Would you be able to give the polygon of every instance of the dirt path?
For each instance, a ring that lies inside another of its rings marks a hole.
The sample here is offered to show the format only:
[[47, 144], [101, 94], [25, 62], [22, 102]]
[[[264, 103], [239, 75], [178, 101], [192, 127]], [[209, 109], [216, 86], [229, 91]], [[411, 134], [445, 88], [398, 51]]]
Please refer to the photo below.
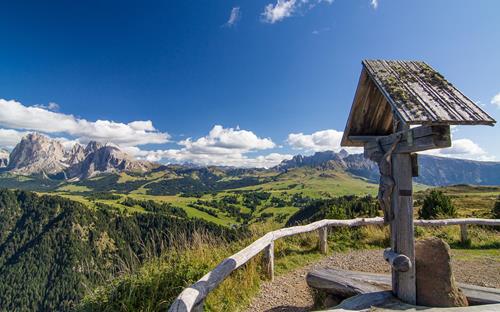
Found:
[[[390, 273], [389, 267], [382, 258], [382, 250], [361, 250], [344, 253], [335, 253], [316, 262], [283, 275], [277, 276], [273, 282], [264, 282], [261, 286], [259, 294], [253, 299], [251, 304], [247, 311], [258, 312], [262, 311], [275, 312], [280, 311], [295, 312], [310, 311], [313, 304], [313, 299], [312, 294], [307, 285], [305, 279], [306, 273], [313, 269], [325, 267], [379, 273]], [[486, 258], [466, 260], [459, 260], [453, 259], [452, 264], [457, 281], [488, 287], [496, 287], [500, 288], [500, 262], [496, 259], [484, 257]]]

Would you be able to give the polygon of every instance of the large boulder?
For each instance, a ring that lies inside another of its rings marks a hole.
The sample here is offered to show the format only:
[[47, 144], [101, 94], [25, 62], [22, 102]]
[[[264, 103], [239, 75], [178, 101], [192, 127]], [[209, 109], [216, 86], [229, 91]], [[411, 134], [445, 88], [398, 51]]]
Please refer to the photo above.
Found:
[[452, 272], [451, 263], [450, 248], [448, 244], [441, 239], [433, 237], [416, 241], [415, 247], [417, 300], [417, 304], [421, 306], [440, 307], [457, 307], [468, 306], [467, 298], [457, 286], [454, 276]]

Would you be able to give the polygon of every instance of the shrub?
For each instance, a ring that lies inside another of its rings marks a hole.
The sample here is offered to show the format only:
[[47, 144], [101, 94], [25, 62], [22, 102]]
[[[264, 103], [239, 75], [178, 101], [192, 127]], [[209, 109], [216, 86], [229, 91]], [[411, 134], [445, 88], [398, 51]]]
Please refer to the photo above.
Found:
[[436, 190], [432, 190], [424, 199], [423, 205], [419, 213], [419, 217], [423, 219], [434, 219], [448, 217], [455, 217], [457, 213], [455, 208], [452, 203], [450, 198], [441, 191]]

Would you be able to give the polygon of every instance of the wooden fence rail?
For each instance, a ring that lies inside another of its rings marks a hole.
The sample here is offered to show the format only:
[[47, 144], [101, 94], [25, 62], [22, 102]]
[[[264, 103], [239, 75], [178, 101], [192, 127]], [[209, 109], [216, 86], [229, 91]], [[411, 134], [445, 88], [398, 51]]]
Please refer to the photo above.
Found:
[[[354, 227], [368, 225], [384, 225], [383, 218], [377, 217], [375, 218], [360, 218], [348, 220], [330, 220], [326, 219], [306, 225], [289, 227], [273, 231], [266, 234], [235, 254], [225, 259], [211, 271], [205, 275], [195, 283], [182, 291], [170, 307], [168, 312], [179, 312], [202, 311], [205, 298], [215, 288], [232, 272], [247, 262], [261, 252], [265, 252], [264, 256], [266, 273], [271, 280], [274, 275], [274, 241], [285, 237], [314, 231], [318, 230], [320, 239], [319, 248], [322, 253], [327, 253], [327, 231], [328, 227]], [[469, 218], [463, 219], [423, 220], [415, 220], [413, 225], [430, 227], [443, 226], [460, 225], [462, 242], [467, 242], [467, 225], [477, 225], [500, 226], [500, 219], [490, 219]]]

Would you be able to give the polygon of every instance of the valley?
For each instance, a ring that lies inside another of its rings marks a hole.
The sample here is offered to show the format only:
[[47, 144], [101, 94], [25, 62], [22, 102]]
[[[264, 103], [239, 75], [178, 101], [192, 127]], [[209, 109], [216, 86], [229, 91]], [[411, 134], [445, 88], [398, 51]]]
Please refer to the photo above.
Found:
[[[310, 156], [297, 156], [269, 169], [199, 166], [138, 162], [115, 147], [90, 143], [84, 148], [74, 147], [68, 151], [49, 138], [38, 135], [28, 137], [12, 151], [0, 174], [0, 278], [6, 282], [0, 283], [0, 306], [9, 308], [18, 307], [41, 311], [59, 310], [105, 311], [120, 309], [115, 306], [130, 305], [129, 309], [161, 309], [177, 295], [177, 289], [199, 278], [208, 268], [270, 229], [309, 223], [326, 218], [339, 219], [382, 216], [376, 197], [378, 188], [378, 170], [376, 165], [359, 154], [320, 152]], [[493, 218], [492, 209], [500, 195], [500, 186], [459, 184], [450, 186], [448, 181], [496, 183], [498, 164], [439, 158], [422, 155], [422, 176], [414, 180], [427, 182], [414, 184], [416, 218], [428, 193], [437, 189], [450, 198], [457, 211], [456, 217]], [[280, 272], [286, 272], [321, 257], [316, 251], [316, 238], [307, 236], [286, 240], [277, 247], [277, 261]], [[363, 229], [343, 230], [330, 234], [337, 249], [381, 248], [387, 234], [385, 230], [369, 228]], [[252, 290], [261, 281], [255, 263], [240, 275], [230, 279], [227, 284], [245, 281]], [[480, 242], [480, 248], [498, 245], [495, 232], [473, 228], [470, 233]], [[417, 235], [437, 234], [456, 244], [457, 230], [427, 230]], [[213, 303], [222, 301], [218, 296], [240, 296], [239, 292], [226, 286], [212, 296]], [[129, 297], [132, 292], [142, 293], [144, 288], [155, 294], [145, 300]], [[36, 279], [24, 280], [24, 275], [36, 275]], [[312, 251], [309, 255], [304, 254], [304, 249]]]

